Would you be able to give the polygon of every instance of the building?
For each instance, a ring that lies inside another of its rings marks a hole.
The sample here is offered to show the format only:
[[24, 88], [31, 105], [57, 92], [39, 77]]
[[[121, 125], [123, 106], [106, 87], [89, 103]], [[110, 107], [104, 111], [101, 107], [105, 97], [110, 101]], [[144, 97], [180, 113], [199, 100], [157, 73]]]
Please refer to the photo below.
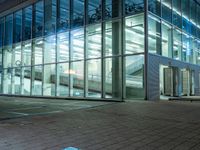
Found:
[[1, 81], [0, 91], [2, 95], [7, 95], [45, 97], [60, 97], [73, 99], [86, 99], [115, 100], [138, 99], [157, 100], [163, 96], [181, 96], [200, 95], [200, 3], [196, 0], [97, 0], [10, 0], [8, 1], [0, 0], [0, 52], [1, 59], [0, 63], [1, 67], [0, 75]]

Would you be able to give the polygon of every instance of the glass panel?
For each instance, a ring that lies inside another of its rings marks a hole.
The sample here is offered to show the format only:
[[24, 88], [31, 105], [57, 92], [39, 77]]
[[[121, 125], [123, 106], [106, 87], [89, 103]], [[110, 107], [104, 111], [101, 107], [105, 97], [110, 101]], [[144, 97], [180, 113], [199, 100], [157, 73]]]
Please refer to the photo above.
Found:
[[13, 69], [14, 71], [13, 70], [14, 74], [14, 93], [20, 95], [21, 93], [21, 68], [17, 68]]
[[12, 47], [10, 46], [8, 46], [4, 48], [3, 53], [3, 68], [10, 68], [11, 67], [13, 62], [12, 61]]
[[14, 34], [13, 37], [14, 35], [13, 42], [15, 43], [20, 42], [22, 39], [22, 11], [21, 10], [15, 13], [14, 14]]
[[80, 61], [76, 62], [72, 62], [71, 64], [71, 68], [73, 69], [69, 70], [70, 78], [70, 83], [71, 84], [70, 88], [71, 86], [70, 91], [70, 95], [76, 97], [84, 97], [84, 61]]
[[23, 59], [21, 60], [23, 60], [22, 65], [25, 66], [30, 66], [31, 64], [31, 58], [32, 46], [32, 42], [30, 39], [29, 41], [25, 41], [23, 44], [23, 56], [22, 54]]
[[172, 57], [172, 27], [168, 24], [164, 22], [162, 22], [162, 54], [161, 52], [162, 56], [171, 57]]
[[5, 27], [5, 31], [4, 35], [5, 33], [4, 38], [5, 36], [4, 41], [4, 46], [8, 45], [12, 45], [13, 37], [13, 19], [12, 15], [8, 15], [10, 16], [6, 16]]
[[63, 32], [65, 33], [61, 33], [57, 35], [57, 62], [61, 62], [68, 61], [69, 59], [69, 32]]
[[23, 40], [27, 40], [32, 38], [31, 37], [32, 31], [31, 33], [32, 29], [32, 6], [28, 6], [30, 7], [25, 8], [23, 14], [24, 12], [24, 23], [23, 21], [24, 25]]
[[160, 0], [148, 0], [148, 10], [153, 13], [159, 16], [160, 16], [161, 9], [160, 6], [161, 8], [160, 4]]
[[98, 22], [101, 18], [101, 7], [102, 9], [101, 4], [101, 0], [88, 0], [88, 18], [89, 16], [88, 20], [90, 24], [91, 23]]
[[121, 78], [122, 80], [121, 74], [122, 70], [121, 69], [121, 62], [120, 58], [116, 57], [117, 58], [109, 58], [105, 59], [105, 86], [104, 84], [105, 92], [105, 97], [108, 98], [120, 98], [122, 93], [121, 94], [122, 89]]
[[39, 1], [39, 2], [35, 4], [35, 20], [34, 24], [35, 26], [33, 35], [35, 35], [32, 37], [39, 37], [43, 35], [44, 26], [43, 22], [44, 24], [44, 3], [43, 1]]
[[9, 94], [13, 93], [11, 92], [12, 90], [11, 80], [12, 76], [12, 69], [4, 69], [3, 72], [3, 94]]
[[182, 45], [181, 36], [181, 32], [178, 30], [174, 29], [173, 32], [173, 58], [177, 60], [181, 60], [181, 49]]
[[86, 89], [86, 93], [87, 97], [99, 97], [100, 99], [101, 95], [101, 60], [99, 59], [96, 59], [92, 60], [88, 60], [87, 63], [87, 77], [86, 86], [87, 84]]
[[84, 20], [84, 1], [82, 0], [73, 0], [72, 19], [73, 19], [72, 22], [72, 27], [76, 27], [83, 26]]
[[37, 39], [33, 41], [33, 48], [34, 56], [33, 54], [34, 58], [33, 56], [34, 60], [33, 58], [33, 64], [37, 65], [38, 64], [42, 64], [43, 62], [43, 50], [44, 44], [43, 39]]
[[182, 36], [182, 61], [186, 61], [189, 62], [189, 55], [191, 55], [190, 41], [189, 36], [189, 35], [183, 33]]
[[122, 54], [121, 53], [121, 41], [122, 43], [121, 36], [121, 22], [119, 21], [115, 21], [113, 22], [107, 22], [105, 26], [105, 31], [106, 29], [105, 34], [105, 56], [109, 56]]
[[162, 0], [162, 18], [170, 22], [172, 21], [172, 0]]
[[32, 69], [32, 95], [42, 95], [42, 79], [43, 73], [42, 68], [43, 70], [42, 66], [33, 66]]
[[139, 14], [139, 15], [132, 16], [125, 19], [125, 54], [132, 54], [137, 53], [144, 52], [144, 16], [143, 14]]
[[45, 42], [44, 47], [45, 45], [44, 52], [44, 63], [54, 63], [56, 60], [56, 45], [55, 41], [56, 42], [55, 38], [57, 37], [54, 36], [50, 36], [45, 38]]
[[144, 73], [144, 55], [134, 55], [132, 56], [127, 56], [125, 59], [125, 80], [126, 94], [126, 98], [144, 98], [144, 77], [143, 79]]
[[49, 35], [55, 33], [56, 29], [56, 6], [57, 8], [56, 0], [45, 0], [45, 35]]
[[97, 25], [94, 25], [87, 27], [86, 31], [87, 29], [87, 58], [94, 58], [101, 57], [101, 44], [102, 46], [101, 41], [101, 25], [99, 24], [95, 24]]
[[140, 13], [144, 11], [144, 0], [125, 0], [125, 14], [127, 15], [131, 14], [135, 14]]
[[12, 47], [14, 47], [13, 50], [13, 66], [16, 67], [20, 67], [22, 65], [21, 52], [21, 43], [17, 43], [19, 44], [16, 44]]
[[71, 31], [71, 60], [79, 60], [84, 58], [84, 29], [79, 29]]
[[4, 28], [4, 18], [1, 18], [0, 21], [0, 50], [3, 46], [3, 42]]
[[3, 69], [1, 69], [0, 74], [0, 93], [3, 93], [2, 89], [3, 83], [2, 85], [3, 77]]
[[30, 95], [31, 83], [31, 67], [23, 67], [21, 71], [22, 71], [22, 85], [21, 86], [22, 90], [22, 94], [25, 95]]
[[181, 29], [182, 28], [182, 24], [181, 11], [181, 0], [172, 0], [173, 4], [173, 24], [180, 28]]
[[57, 73], [57, 96], [69, 96], [69, 73], [70, 75], [69, 68], [69, 63], [60, 63], [58, 64]]
[[55, 73], [56, 69], [55, 66], [56, 68], [55, 64], [51, 64], [53, 65], [44, 65], [44, 69], [43, 82], [43, 95], [46, 96], [55, 96], [55, 88], [56, 78], [55, 80], [56, 75]]
[[149, 39], [148, 45], [148, 49], [150, 53], [162, 54], [161, 53], [161, 27], [160, 20], [152, 16], [149, 16], [148, 21], [148, 27], [149, 25], [148, 32], [148, 41]]
[[70, 7], [69, 0], [59, 0], [59, 8], [57, 17], [58, 21], [58, 31], [64, 31], [69, 28], [69, 24], [70, 16], [69, 18], [70, 14], [70, 10], [69, 12], [70, 8], [68, 7]]

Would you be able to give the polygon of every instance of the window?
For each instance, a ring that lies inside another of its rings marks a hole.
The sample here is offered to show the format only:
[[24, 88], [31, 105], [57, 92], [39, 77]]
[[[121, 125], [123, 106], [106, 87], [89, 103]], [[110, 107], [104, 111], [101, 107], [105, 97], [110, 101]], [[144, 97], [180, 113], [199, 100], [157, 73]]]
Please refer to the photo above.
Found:
[[150, 53], [161, 54], [161, 25], [160, 20], [152, 16], [149, 16], [148, 21], [149, 22], [148, 27], [149, 27], [148, 30], [148, 41], [149, 39], [148, 45], [148, 49]]
[[79, 60], [84, 58], [84, 29], [82, 28], [74, 30], [71, 31], [71, 60]]
[[144, 72], [144, 55], [132, 55], [134, 56], [129, 56], [125, 57], [125, 90], [126, 98], [144, 98], [144, 78], [143, 80]]
[[0, 18], [0, 50], [3, 46], [3, 42], [4, 28], [4, 18]]
[[134, 14], [140, 13], [144, 11], [144, 0], [125, 0], [125, 15]]
[[101, 44], [102, 46], [101, 41], [101, 25], [99, 24], [95, 24], [97, 25], [92, 25], [87, 27], [86, 32], [87, 30], [87, 44], [86, 49], [87, 47], [87, 58], [94, 58], [101, 57], [101, 47], [102, 49]]
[[49, 36], [45, 38], [44, 47], [44, 56], [43, 54], [44, 58], [44, 64], [49, 63], [55, 63], [56, 61], [56, 38], [55, 40], [56, 36], [52, 35], [53, 36]]
[[158, 16], [160, 16], [161, 9], [160, 11], [161, 7], [160, 9], [161, 6], [160, 5], [160, 0], [148, 0], [148, 10], [153, 13], [157, 15]]
[[45, 35], [47, 35], [54, 34], [56, 31], [56, 9], [57, 5], [56, 0], [45, 0]]
[[182, 42], [181, 35], [181, 31], [180, 31], [176, 29], [174, 29], [173, 32], [173, 58], [177, 60], [181, 60], [181, 56]]
[[15, 13], [14, 14], [14, 33], [13, 36], [14, 34], [13, 42], [16, 43], [21, 42], [22, 38], [22, 11], [20, 11], [22, 10], [18, 11]]
[[162, 0], [162, 18], [169, 22], [173, 21], [172, 20], [172, 1], [170, 0]]
[[70, 11], [70, 5], [69, 1], [71, 0], [59, 0], [59, 8], [57, 17], [58, 23], [58, 28], [57, 26], [58, 31], [64, 31], [68, 29], [69, 27], [70, 13], [69, 9]]
[[42, 95], [42, 84], [43, 70], [42, 72], [43, 67], [41, 66], [33, 66], [32, 69], [32, 95]]
[[172, 57], [172, 27], [168, 24], [164, 22], [162, 22], [162, 53], [161, 51], [162, 56], [171, 57]]
[[128, 16], [125, 20], [125, 54], [131, 54], [144, 52], [144, 15], [142, 14], [141, 14], [133, 16], [129, 17]]
[[24, 23], [23, 21], [24, 25], [23, 40], [27, 40], [32, 38], [32, 6], [28, 6], [30, 7], [25, 8], [23, 12], [24, 14], [23, 13], [24, 17]]
[[5, 26], [5, 30], [4, 35], [5, 33], [4, 38], [5, 36], [4, 41], [4, 46], [11, 46], [13, 41], [13, 16], [12, 15], [8, 15], [7, 17], [6, 15]]
[[72, 27], [76, 27], [83, 26], [84, 22], [84, 1], [82, 0], [73, 0], [72, 19]]
[[69, 61], [69, 32], [63, 32], [65, 33], [61, 33], [57, 35], [57, 62], [60, 62]]
[[39, 37], [43, 35], [44, 26], [43, 22], [44, 24], [44, 3], [43, 1], [39, 1], [39, 2], [35, 4], [35, 17], [34, 26], [34, 30], [33, 37]]
[[181, 29], [182, 28], [182, 24], [181, 11], [181, 0], [172, 0], [173, 5], [172, 3], [173, 7], [173, 21], [172, 19], [173, 24]]
[[88, 23], [93, 23], [97, 22], [101, 20], [101, 11], [102, 7], [101, 4], [101, 0], [88, 0]]

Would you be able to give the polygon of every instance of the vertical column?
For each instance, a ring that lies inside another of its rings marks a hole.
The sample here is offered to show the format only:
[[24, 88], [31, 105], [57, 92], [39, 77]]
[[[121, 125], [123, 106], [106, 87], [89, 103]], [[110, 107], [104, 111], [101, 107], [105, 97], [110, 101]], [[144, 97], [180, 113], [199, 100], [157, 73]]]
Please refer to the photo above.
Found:
[[[120, 82], [122, 78], [121, 75], [122, 68], [120, 59], [117, 56], [115, 59], [115, 56], [112, 60], [112, 90], [113, 98], [120, 98], [121, 96], [121, 91], [122, 87], [121, 86], [121, 82]], [[117, 21], [112, 23], [112, 52], [113, 56], [121, 54], [121, 26], [120, 22]], [[121, 0], [112, 0], [112, 16], [115, 17], [119, 16], [121, 11]]]

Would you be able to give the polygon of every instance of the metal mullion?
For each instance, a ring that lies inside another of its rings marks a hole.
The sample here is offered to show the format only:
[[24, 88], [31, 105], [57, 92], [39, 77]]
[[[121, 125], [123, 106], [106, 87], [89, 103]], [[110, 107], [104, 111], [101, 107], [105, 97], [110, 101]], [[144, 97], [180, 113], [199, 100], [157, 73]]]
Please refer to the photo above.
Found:
[[145, 34], [144, 38], [145, 36], [144, 40], [145, 54], [144, 58], [145, 56], [144, 62], [145, 66], [144, 64], [144, 80], [145, 84], [144, 82], [145, 90], [145, 99], [146, 101], [149, 97], [148, 80], [148, 0], [145, 0], [144, 3], [145, 3], [144, 6], [145, 6], [144, 9], [145, 7], [144, 11], [145, 9], [144, 14], [144, 36]]
[[101, 39], [101, 98], [105, 98], [105, 71], [106, 73], [105, 67], [105, 63], [106, 59], [104, 59], [105, 52], [104, 54], [105, 48], [105, 30], [106, 26], [105, 28], [105, 23], [102, 22], [101, 25], [102, 32], [101, 33], [102, 38]]

